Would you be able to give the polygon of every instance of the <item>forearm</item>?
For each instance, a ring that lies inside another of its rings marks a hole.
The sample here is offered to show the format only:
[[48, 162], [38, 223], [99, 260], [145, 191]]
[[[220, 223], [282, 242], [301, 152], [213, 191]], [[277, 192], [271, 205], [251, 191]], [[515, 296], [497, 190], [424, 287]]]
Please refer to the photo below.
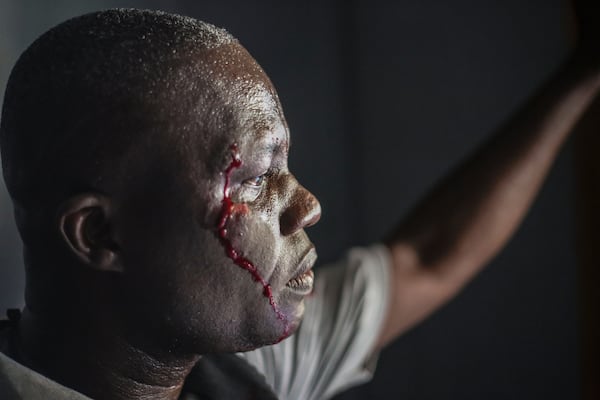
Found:
[[552, 163], [573, 127], [596, 95], [600, 86], [600, 72], [583, 66], [590, 65], [573, 60], [549, 82], [495, 135], [435, 188], [396, 229], [387, 241], [392, 251], [394, 268], [393, 315], [384, 336], [383, 343], [420, 321], [455, 293], [501, 249], [519, 224], [539, 189]]
[[551, 81], [531, 99], [529, 103], [478, 151], [438, 185], [410, 215], [401, 223], [388, 241], [392, 245], [396, 243], [412, 247], [422, 265], [442, 271], [449, 265], [454, 266], [459, 260], [461, 265], [482, 265], [500, 249], [521, 220], [542, 183], [552, 163], [573, 127], [596, 95], [600, 86], [600, 72], [583, 68], [580, 63], [571, 62]]

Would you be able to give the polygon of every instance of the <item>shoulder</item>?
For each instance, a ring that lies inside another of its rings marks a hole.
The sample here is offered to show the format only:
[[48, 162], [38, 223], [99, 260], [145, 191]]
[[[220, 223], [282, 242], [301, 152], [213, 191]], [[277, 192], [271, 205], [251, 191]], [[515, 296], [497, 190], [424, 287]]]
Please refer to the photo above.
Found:
[[13, 311], [8, 313], [10, 320], [0, 320], [0, 399], [5, 400], [45, 400], [50, 399], [73, 400], [90, 400], [88, 397], [51, 380], [31, 369], [19, 363], [10, 357], [10, 345], [11, 327], [15, 325], [15, 320], [19, 319]]
[[368, 247], [351, 249], [339, 262], [316, 269], [314, 291], [306, 300], [305, 316], [297, 332], [291, 337], [277, 345], [264, 347], [241, 355], [265, 375], [268, 382], [282, 399], [320, 399], [327, 398], [344, 389], [369, 380], [375, 367], [377, 356], [375, 345], [381, 331], [389, 301], [390, 257], [388, 248], [380, 244]]

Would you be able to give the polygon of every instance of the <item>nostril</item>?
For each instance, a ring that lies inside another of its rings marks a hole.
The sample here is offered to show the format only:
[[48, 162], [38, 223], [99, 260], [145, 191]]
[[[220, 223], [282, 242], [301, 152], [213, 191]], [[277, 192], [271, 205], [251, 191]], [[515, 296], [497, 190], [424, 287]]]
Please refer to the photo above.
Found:
[[312, 203], [310, 207], [309, 208], [311, 211], [307, 214], [305, 218], [305, 222], [303, 227], [309, 227], [314, 225], [320, 220], [321, 214], [321, 208], [320, 204], [317, 199], [313, 196], [311, 196], [311, 198], [310, 202]]
[[294, 233], [297, 231], [315, 224], [319, 221], [321, 214], [321, 208], [319, 202], [313, 195], [309, 195], [302, 200], [292, 203], [281, 216], [280, 221], [280, 228], [282, 235], [289, 235]]

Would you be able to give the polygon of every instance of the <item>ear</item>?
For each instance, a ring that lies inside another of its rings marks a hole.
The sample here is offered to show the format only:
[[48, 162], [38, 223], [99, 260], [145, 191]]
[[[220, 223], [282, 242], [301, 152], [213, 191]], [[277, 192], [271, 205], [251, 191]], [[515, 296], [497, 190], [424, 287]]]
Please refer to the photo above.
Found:
[[122, 267], [118, 259], [118, 253], [119, 247], [116, 242], [114, 235], [113, 224], [111, 220], [111, 202], [109, 198], [97, 193], [85, 193], [70, 198], [60, 206], [58, 217], [59, 229], [65, 242], [77, 258], [93, 269], [104, 271], [113, 271], [122, 272]]

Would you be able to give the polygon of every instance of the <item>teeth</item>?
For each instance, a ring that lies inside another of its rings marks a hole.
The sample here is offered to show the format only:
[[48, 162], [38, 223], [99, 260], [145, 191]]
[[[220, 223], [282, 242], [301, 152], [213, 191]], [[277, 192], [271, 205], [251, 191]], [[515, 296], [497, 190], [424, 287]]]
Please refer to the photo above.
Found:
[[309, 271], [302, 275], [298, 277], [291, 279], [287, 284], [287, 286], [294, 289], [301, 288], [308, 288], [312, 287], [314, 277], [311, 269]]

